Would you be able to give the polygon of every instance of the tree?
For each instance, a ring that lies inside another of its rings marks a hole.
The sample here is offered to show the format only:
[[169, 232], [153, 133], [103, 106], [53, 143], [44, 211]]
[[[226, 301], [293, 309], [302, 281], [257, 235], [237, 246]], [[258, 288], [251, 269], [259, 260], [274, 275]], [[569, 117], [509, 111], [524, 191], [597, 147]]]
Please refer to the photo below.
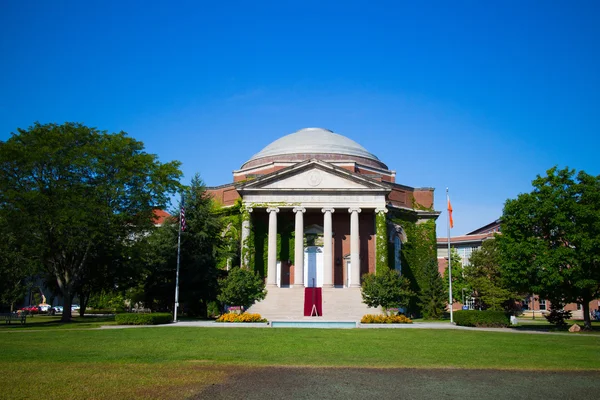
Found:
[[152, 227], [152, 212], [155, 207], [164, 207], [172, 193], [179, 187], [178, 180], [181, 175], [178, 162], [160, 163], [155, 155], [144, 152], [143, 144], [124, 133], [110, 134], [78, 123], [44, 124], [36, 123], [27, 129], [20, 129], [5, 142], [0, 142], [0, 212], [6, 219], [12, 232], [20, 243], [24, 243], [30, 259], [38, 260], [55, 278], [64, 300], [63, 321], [70, 321], [72, 299], [79, 286], [85, 283], [86, 275], [94, 265], [94, 260], [102, 257], [106, 250], [134, 240]]
[[228, 272], [227, 277], [219, 281], [219, 285], [220, 293], [217, 298], [222, 304], [241, 306], [246, 310], [257, 301], [262, 300], [266, 297], [265, 283], [258, 273], [243, 268], [235, 267]]
[[407, 307], [411, 298], [416, 294], [410, 288], [410, 284], [409, 280], [401, 276], [396, 270], [388, 269], [384, 269], [376, 274], [371, 273], [363, 275], [362, 280], [361, 290], [363, 301], [368, 307], [377, 307], [381, 306], [386, 314], [390, 308], [403, 308]]
[[507, 289], [500, 265], [500, 255], [498, 247], [498, 243], [494, 238], [483, 242], [481, 248], [472, 252], [469, 265], [465, 266], [464, 271], [465, 280], [472, 290], [472, 294], [476, 299], [477, 308], [501, 311], [509, 300], [517, 298], [516, 294]]
[[[218, 280], [223, 271], [217, 268], [217, 256], [224, 246], [223, 229], [223, 215], [219, 213], [215, 205], [199, 175], [195, 175], [192, 179], [190, 186], [184, 190], [186, 229], [181, 233], [180, 260], [180, 275], [179, 302], [185, 304], [185, 310], [190, 314], [206, 317], [208, 303], [217, 299], [218, 290]], [[175, 283], [177, 260], [177, 249], [179, 222], [177, 217], [166, 221], [163, 226], [156, 230], [149, 236], [144, 259], [146, 271], [143, 279], [145, 283], [145, 302], [148, 307], [155, 309], [170, 309], [174, 300]]]
[[190, 187], [185, 190], [186, 231], [181, 235], [181, 254], [180, 299], [188, 305], [188, 310], [196, 315], [207, 316], [207, 306], [209, 302], [216, 300], [219, 288], [218, 282], [221, 272], [217, 267], [217, 256], [222, 249], [224, 240], [222, 236], [223, 228], [223, 221], [211, 196], [207, 193], [205, 184], [197, 173], [192, 179]]
[[533, 182], [533, 191], [506, 201], [502, 218], [502, 234], [498, 238], [502, 259], [502, 266], [513, 289], [522, 293], [537, 293], [540, 297], [563, 303], [576, 302], [582, 305], [586, 328], [591, 328], [589, 306], [589, 302], [600, 295], [600, 176], [591, 176], [581, 170], [575, 177], [575, 171], [568, 168], [560, 170], [555, 167], [548, 170], [546, 176], [537, 176]]
[[[452, 294], [453, 302], [463, 302], [463, 294], [465, 293], [472, 294], [472, 289], [465, 278], [462, 260], [455, 248], [452, 248], [450, 257], [452, 272]], [[448, 265], [446, 265], [443, 279], [445, 291], [447, 294], [449, 291], [449, 272]]]
[[431, 261], [425, 272], [426, 276], [426, 284], [422, 289], [421, 293], [419, 296], [419, 305], [422, 311], [424, 318], [431, 319], [440, 319], [443, 317], [448, 299], [448, 293], [444, 286], [443, 280], [438, 270], [437, 262]]
[[28, 282], [37, 270], [37, 266], [25, 257], [23, 250], [13, 234], [9, 231], [5, 220], [0, 215], [0, 275], [3, 279], [0, 279], [0, 308], [4, 305], [9, 306], [11, 312], [14, 310], [14, 304], [25, 295]]

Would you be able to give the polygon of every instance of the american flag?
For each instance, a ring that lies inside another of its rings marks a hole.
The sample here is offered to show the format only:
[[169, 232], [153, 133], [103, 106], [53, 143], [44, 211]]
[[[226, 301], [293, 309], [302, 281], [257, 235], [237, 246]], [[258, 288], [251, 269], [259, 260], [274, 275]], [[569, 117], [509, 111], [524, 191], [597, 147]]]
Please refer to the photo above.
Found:
[[186, 227], [185, 214], [185, 208], [183, 204], [182, 204], [180, 212], [181, 230], [181, 231], [185, 231]]

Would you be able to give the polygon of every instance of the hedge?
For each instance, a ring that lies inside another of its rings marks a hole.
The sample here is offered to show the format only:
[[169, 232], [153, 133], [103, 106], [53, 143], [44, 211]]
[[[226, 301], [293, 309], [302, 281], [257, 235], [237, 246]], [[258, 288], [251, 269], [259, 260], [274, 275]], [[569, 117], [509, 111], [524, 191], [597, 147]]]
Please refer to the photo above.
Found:
[[510, 325], [510, 318], [508, 314], [502, 311], [488, 311], [466, 310], [454, 311], [454, 321], [458, 326], [481, 327], [506, 327]]
[[173, 316], [169, 313], [125, 313], [121, 314], [116, 314], [115, 319], [116, 323], [120, 325], [150, 325], [167, 324], [172, 322]]

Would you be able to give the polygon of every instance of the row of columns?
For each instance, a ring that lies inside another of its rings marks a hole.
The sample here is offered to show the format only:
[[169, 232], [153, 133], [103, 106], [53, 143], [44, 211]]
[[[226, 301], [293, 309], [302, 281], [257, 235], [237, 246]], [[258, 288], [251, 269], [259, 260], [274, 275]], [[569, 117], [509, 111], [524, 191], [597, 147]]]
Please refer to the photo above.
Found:
[[[323, 228], [324, 244], [323, 248], [324, 270], [323, 285], [327, 287], [333, 286], [333, 243], [332, 215], [336, 210], [330, 207], [326, 207], [321, 210], [324, 215]], [[350, 230], [350, 236], [351, 286], [360, 287], [360, 252], [359, 229], [359, 219], [360, 207], [348, 208], [351, 217]], [[304, 286], [304, 214], [307, 208], [301, 207], [294, 207], [295, 219], [295, 268], [294, 285]], [[267, 285], [276, 285], [277, 252], [277, 215], [280, 210], [276, 206], [265, 209], [269, 215], [268, 236], [268, 256]], [[249, 262], [249, 249], [245, 248], [250, 232], [250, 225], [249, 214], [242, 219], [242, 264], [247, 266]], [[246, 208], [245, 212], [251, 213], [253, 208]]]

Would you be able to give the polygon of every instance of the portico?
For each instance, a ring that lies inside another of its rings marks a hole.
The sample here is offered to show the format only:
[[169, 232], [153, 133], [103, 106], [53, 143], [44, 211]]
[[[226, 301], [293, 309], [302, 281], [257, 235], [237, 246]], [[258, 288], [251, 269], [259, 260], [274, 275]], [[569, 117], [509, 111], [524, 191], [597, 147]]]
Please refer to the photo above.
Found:
[[[293, 277], [289, 282], [289, 287], [311, 287], [317, 283], [305, 279], [305, 251], [307, 247], [318, 247], [322, 257], [322, 265], [317, 265], [318, 272], [322, 274], [322, 287], [360, 287], [361, 266], [365, 272], [375, 272], [370, 266], [368, 254], [361, 260], [361, 245], [367, 249], [374, 238], [375, 228], [374, 211], [385, 209], [385, 196], [391, 190], [382, 184], [350, 173], [343, 169], [313, 159], [282, 170], [267, 177], [257, 179], [239, 186], [238, 191], [244, 196], [243, 206], [249, 218], [243, 218], [242, 243], [249, 237], [253, 219], [261, 218], [259, 214], [267, 214], [268, 224], [267, 237], [267, 286], [281, 286], [282, 267], [287, 260], [278, 259], [277, 251], [278, 221], [284, 214], [292, 214], [294, 223], [293, 234], [294, 238]], [[310, 216], [311, 223], [322, 227], [322, 231], [317, 236], [319, 246], [307, 242], [305, 235], [305, 216]], [[362, 222], [365, 226], [361, 229], [360, 214], [370, 217], [370, 221]], [[343, 259], [348, 259], [349, 268], [344, 269], [342, 263]], [[246, 262], [243, 266], [247, 267], [248, 257], [243, 257]], [[361, 232], [366, 234], [361, 240]]]

